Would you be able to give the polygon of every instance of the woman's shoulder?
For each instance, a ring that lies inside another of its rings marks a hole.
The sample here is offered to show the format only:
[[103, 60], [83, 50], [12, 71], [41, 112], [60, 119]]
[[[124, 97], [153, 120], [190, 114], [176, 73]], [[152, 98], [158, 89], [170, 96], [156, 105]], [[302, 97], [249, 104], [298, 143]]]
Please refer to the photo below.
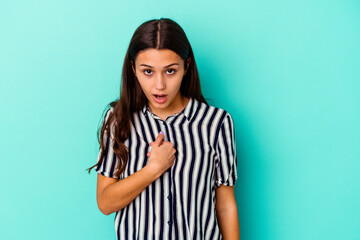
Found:
[[104, 118], [107, 119], [112, 112], [114, 111], [114, 107], [109, 106], [111, 107], [105, 110], [105, 114]]
[[109, 106], [111, 107], [104, 109], [102, 116], [102, 124], [103, 126], [106, 122], [107, 123], [108, 120], [112, 112], [113, 114], [114, 110], [114, 107]]
[[218, 113], [216, 114], [227, 116], [228, 114], [231, 118], [231, 116], [230, 112], [226, 109], [221, 107], [219, 107], [215, 105], [210, 103], [206, 103], [198, 101], [198, 104], [199, 108], [203, 108], [206, 109], [207, 107], [208, 111]]
[[105, 117], [107, 118], [110, 114], [110, 113], [114, 112], [115, 107], [118, 101], [118, 100], [114, 101], [113, 101], [108, 104], [105, 110]]
[[228, 110], [224, 108], [214, 105], [210, 103], [206, 103], [198, 101], [198, 111], [200, 112], [207, 113], [198, 115], [198, 117], [205, 118], [209, 120], [210, 121], [206, 121], [208, 124], [212, 124], [215, 128], [222, 125], [227, 121], [233, 122], [233, 120], [232, 116]]

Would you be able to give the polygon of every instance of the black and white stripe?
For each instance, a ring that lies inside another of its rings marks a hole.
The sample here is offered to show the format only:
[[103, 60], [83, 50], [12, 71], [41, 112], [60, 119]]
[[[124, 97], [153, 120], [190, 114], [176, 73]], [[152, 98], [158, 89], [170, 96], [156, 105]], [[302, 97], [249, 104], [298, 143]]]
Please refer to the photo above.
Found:
[[[150, 150], [150, 143], [154, 141], [160, 131], [164, 131], [164, 140], [171, 142], [176, 150], [175, 161], [174, 165], [165, 172], [149, 186], [127, 206], [115, 214], [115, 228], [118, 240], [123, 239], [222, 239], [217, 220], [215, 209], [215, 189], [222, 184], [229, 186], [235, 185], [237, 177], [237, 161], [233, 120], [230, 114], [223, 109], [214, 107], [191, 98], [187, 106], [180, 112], [170, 116], [164, 121], [150, 111], [149, 107], [145, 106], [141, 111], [134, 113], [134, 122], [131, 126], [131, 136], [123, 143], [129, 148], [129, 159], [125, 171], [118, 179], [120, 180], [143, 168], [148, 162], [147, 154]], [[110, 137], [106, 134], [106, 152], [103, 163], [95, 168], [97, 172], [108, 177], [114, 177], [115, 168], [118, 160], [110, 144]], [[105, 119], [113, 109], [112, 108], [105, 114]], [[113, 136], [113, 129], [109, 135]], [[101, 153], [100, 149], [98, 161]]]

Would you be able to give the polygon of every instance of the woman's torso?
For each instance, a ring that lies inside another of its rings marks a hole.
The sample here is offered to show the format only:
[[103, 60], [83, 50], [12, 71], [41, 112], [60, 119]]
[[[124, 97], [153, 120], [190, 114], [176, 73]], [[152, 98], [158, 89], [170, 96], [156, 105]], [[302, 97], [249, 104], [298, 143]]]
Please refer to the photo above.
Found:
[[[160, 131], [164, 131], [164, 140], [171, 142], [176, 150], [174, 165], [166, 171], [152, 183], [126, 207], [115, 213], [115, 228], [118, 239], [220, 239], [221, 235], [217, 221], [215, 209], [215, 191], [217, 178], [221, 184], [221, 175], [227, 174], [222, 169], [230, 170], [232, 162], [219, 162], [219, 134], [223, 136], [222, 129], [224, 121], [230, 117], [226, 110], [207, 105], [192, 98], [184, 110], [179, 113], [170, 116], [164, 121], [150, 111], [146, 105], [142, 111], [134, 113], [134, 122], [131, 126], [131, 135], [124, 143], [129, 150], [129, 156], [125, 171], [120, 175], [119, 179], [125, 178], [143, 168], [149, 160], [147, 153], [151, 151], [150, 143], [154, 141]], [[103, 171], [113, 171], [117, 158], [113, 155], [112, 162], [109, 157], [106, 164], [104, 161]], [[233, 163], [235, 159], [229, 158]], [[222, 146], [227, 148], [232, 146]], [[234, 148], [232, 153], [234, 158]]]

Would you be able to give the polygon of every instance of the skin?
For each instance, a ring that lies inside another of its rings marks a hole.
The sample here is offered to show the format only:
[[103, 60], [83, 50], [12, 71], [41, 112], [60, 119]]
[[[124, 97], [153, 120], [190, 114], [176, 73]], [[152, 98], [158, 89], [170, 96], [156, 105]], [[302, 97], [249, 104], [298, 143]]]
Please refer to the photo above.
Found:
[[224, 240], [240, 240], [240, 231], [238, 215], [237, 207], [235, 197], [234, 190], [234, 186], [230, 186], [220, 185], [215, 191], [216, 197], [216, 201], [215, 205], [217, 218], [219, 223], [219, 227], [222, 234]]
[[[151, 111], [163, 120], [169, 116], [183, 110], [188, 103], [189, 99], [181, 95], [180, 90], [181, 82], [186, 72], [191, 60], [190, 58], [184, 63], [180, 56], [168, 49], [148, 49], [139, 52], [135, 60], [135, 68], [133, 70], [144, 92], [148, 99], [148, 104]], [[164, 140], [164, 136], [160, 133], [154, 142], [150, 143], [152, 147], [148, 154], [149, 160], [146, 166], [133, 174], [121, 180], [119, 180], [98, 174], [97, 183], [97, 201], [99, 209], [103, 214], [107, 215], [120, 210], [125, 207], [131, 202], [149, 185], [158, 178], [169, 168], [174, 164], [176, 150], [174, 148], [172, 143]], [[222, 185], [216, 189], [216, 204], [215, 204], [220, 230], [225, 240], [236, 239], [240, 239], [238, 216], [233, 186], [226, 186]], [[153, 94], [166, 94], [167, 98], [165, 102], [160, 104], [155, 101]]]

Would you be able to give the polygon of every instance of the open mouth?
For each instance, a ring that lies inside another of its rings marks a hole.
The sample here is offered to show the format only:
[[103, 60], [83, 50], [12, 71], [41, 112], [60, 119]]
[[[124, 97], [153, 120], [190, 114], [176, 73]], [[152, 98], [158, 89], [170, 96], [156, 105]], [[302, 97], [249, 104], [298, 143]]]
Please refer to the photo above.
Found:
[[165, 95], [154, 95], [156, 98], [161, 99], [165, 98], [167, 96]]

